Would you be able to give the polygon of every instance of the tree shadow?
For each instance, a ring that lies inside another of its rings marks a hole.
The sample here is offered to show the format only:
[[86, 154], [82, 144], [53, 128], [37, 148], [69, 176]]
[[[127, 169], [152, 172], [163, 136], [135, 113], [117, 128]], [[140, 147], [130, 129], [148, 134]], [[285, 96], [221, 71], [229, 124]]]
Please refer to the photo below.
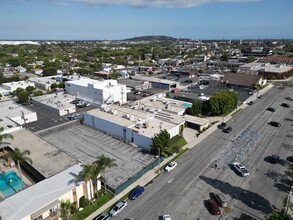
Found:
[[[230, 195], [233, 198], [240, 201], [249, 207], [253, 209], [258, 210], [265, 214], [270, 214], [273, 210], [269, 201], [257, 193], [249, 191], [237, 186], [233, 186], [229, 183], [203, 176], [198, 177], [208, 184], [212, 186], [216, 189], [222, 192], [222, 193]], [[239, 196], [238, 192], [240, 192]], [[225, 185], [225, 187], [222, 186]], [[236, 194], [234, 193], [237, 192]]]

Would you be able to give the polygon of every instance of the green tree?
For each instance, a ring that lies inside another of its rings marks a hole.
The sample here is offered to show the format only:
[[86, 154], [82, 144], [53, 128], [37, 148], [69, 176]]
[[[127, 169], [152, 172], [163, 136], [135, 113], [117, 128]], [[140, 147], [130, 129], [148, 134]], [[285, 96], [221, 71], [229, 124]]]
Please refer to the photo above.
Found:
[[106, 194], [107, 190], [106, 185], [107, 185], [105, 176], [106, 170], [110, 168], [117, 167], [117, 164], [115, 163], [115, 159], [110, 159], [112, 158], [106, 157], [103, 153], [101, 156], [97, 157], [97, 160], [93, 163], [96, 164], [98, 168], [102, 174], [103, 179], [104, 183], [104, 191]]
[[290, 219], [288, 215], [284, 212], [278, 212], [274, 211], [270, 216], [268, 219], [269, 220], [288, 220]]
[[28, 94], [32, 94], [33, 92], [36, 88], [33, 86], [28, 86], [28, 88], [27, 86], [25, 90], [28, 92], [30, 93]]
[[27, 156], [30, 155], [30, 151], [28, 150], [21, 151], [19, 148], [15, 148], [14, 151], [12, 151], [8, 152], [8, 158], [9, 156], [12, 160], [16, 161], [19, 172], [19, 175], [21, 180], [22, 186], [22, 190], [23, 188], [23, 179], [21, 169], [20, 163], [23, 162], [29, 162], [31, 164], [34, 162]]
[[0, 127], [0, 144], [3, 143], [4, 138], [5, 139], [12, 139], [13, 141], [13, 135], [12, 135], [8, 133], [3, 133], [4, 129], [4, 127]]
[[190, 107], [185, 110], [185, 114], [196, 116], [201, 115], [202, 113], [202, 103], [200, 102], [196, 102], [194, 103], [193, 103], [191, 107]]
[[90, 196], [94, 195], [93, 194], [92, 192], [93, 192], [92, 188], [93, 184], [93, 166], [95, 165], [91, 164], [81, 164], [82, 170], [75, 178], [76, 181], [83, 180], [85, 180], [86, 184], [87, 187], [89, 183], [90, 189]]
[[64, 89], [65, 87], [65, 83], [64, 82], [60, 82], [58, 85], [58, 87]]
[[164, 129], [160, 133], [155, 135], [152, 139], [153, 143], [151, 146], [151, 147], [155, 154], [159, 154], [159, 151], [161, 156], [169, 146], [170, 135], [168, 131]]
[[69, 218], [69, 215], [75, 213], [77, 209], [76, 210], [76, 205], [75, 203], [71, 203], [70, 200], [65, 200], [67, 201], [61, 201], [61, 213], [60, 218], [64, 220]]
[[57, 74], [57, 68], [55, 67], [45, 67], [43, 72], [43, 76], [52, 76]]
[[42, 96], [44, 94], [43, 91], [39, 90], [35, 90], [34, 92], [33, 90], [33, 95], [36, 96]]
[[23, 89], [21, 90], [18, 92], [17, 91], [17, 96], [19, 100], [20, 103], [27, 103], [29, 99], [29, 95], [30, 95], [28, 91], [27, 93], [27, 91]]
[[116, 70], [112, 70], [110, 74], [110, 78], [112, 79], [116, 79], [117, 80], [119, 76], [118, 71]]

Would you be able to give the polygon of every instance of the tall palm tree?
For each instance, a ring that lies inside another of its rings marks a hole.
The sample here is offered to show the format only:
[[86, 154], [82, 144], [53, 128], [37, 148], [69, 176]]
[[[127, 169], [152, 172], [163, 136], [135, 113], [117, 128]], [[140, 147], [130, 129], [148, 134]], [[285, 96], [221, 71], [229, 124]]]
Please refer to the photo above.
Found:
[[99, 178], [100, 180], [100, 177], [101, 169], [99, 165], [95, 163], [93, 163], [92, 172], [92, 182], [95, 184], [92, 184], [96, 187], [94, 187], [96, 195], [96, 198], [100, 197], [98, 196], [98, 192], [97, 183]]
[[107, 169], [110, 168], [115, 167], [118, 165], [115, 163], [115, 159], [110, 159], [112, 158], [106, 157], [104, 154], [102, 155], [96, 158], [98, 159], [94, 162], [94, 163], [98, 165], [99, 168], [101, 173], [102, 173], [102, 178], [100, 179], [103, 179], [104, 183], [104, 188], [106, 194], [107, 187], [106, 185], [106, 181], [105, 174]]
[[83, 178], [86, 182], [86, 184], [87, 186], [89, 182], [90, 188], [90, 197], [92, 197], [92, 187], [93, 171], [93, 166], [95, 165], [91, 164], [81, 164], [81, 167], [84, 169], [74, 178], [78, 181], [79, 180], [83, 180]]
[[2, 143], [4, 139], [13, 139], [13, 135], [9, 134], [3, 134], [4, 128], [5, 127], [0, 127], [0, 145]]
[[19, 148], [15, 148], [14, 151], [12, 151], [8, 152], [8, 156], [13, 160], [17, 162], [17, 166], [19, 171], [19, 175], [21, 180], [22, 188], [23, 190], [23, 182], [21, 169], [20, 164], [20, 162], [29, 162], [31, 164], [33, 163], [32, 159], [27, 156], [28, 155], [30, 155], [30, 151], [28, 150], [21, 151]]

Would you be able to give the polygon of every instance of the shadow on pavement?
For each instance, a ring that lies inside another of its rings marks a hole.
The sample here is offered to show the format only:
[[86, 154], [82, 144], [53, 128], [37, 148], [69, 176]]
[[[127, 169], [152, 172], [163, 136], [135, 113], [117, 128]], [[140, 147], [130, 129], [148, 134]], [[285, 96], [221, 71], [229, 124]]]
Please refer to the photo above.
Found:
[[[240, 201], [249, 207], [253, 209], [258, 210], [265, 214], [270, 214], [273, 210], [269, 201], [261, 196], [257, 193], [249, 191], [237, 186], [233, 186], [229, 183], [203, 176], [198, 177], [208, 184], [212, 186], [223, 193], [229, 195], [235, 199]], [[235, 193], [236, 192], [240, 192], [240, 195], [231, 194], [231, 192]], [[221, 186], [225, 185], [225, 187]]]

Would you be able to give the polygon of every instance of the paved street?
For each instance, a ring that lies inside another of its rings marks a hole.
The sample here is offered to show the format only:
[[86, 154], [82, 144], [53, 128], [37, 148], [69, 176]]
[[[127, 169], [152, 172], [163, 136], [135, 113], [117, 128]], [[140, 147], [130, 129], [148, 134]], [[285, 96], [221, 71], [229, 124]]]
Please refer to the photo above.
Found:
[[[292, 110], [280, 106], [287, 94], [292, 94], [292, 90], [271, 89], [264, 95], [264, 99], [257, 99], [254, 104], [243, 110], [227, 123], [234, 129], [231, 133], [225, 134], [220, 129], [216, 131], [179, 160], [176, 169], [169, 173], [163, 173], [146, 187], [146, 191], [137, 201], [130, 201], [127, 209], [120, 216], [113, 219], [122, 219], [129, 217], [136, 219], [155, 219], [164, 214], [170, 214], [173, 219], [216, 219], [220, 217], [212, 216], [206, 209], [205, 202], [209, 197], [210, 192], [222, 192], [230, 203], [229, 208], [222, 210], [224, 219], [262, 219], [274, 209], [281, 209], [288, 192], [289, 183], [287, 177], [284, 173], [287, 164], [286, 159], [292, 149], [292, 121], [293, 117]], [[244, 163], [252, 174], [245, 178], [239, 176], [229, 165], [234, 160]], [[278, 152], [281, 158], [281, 163], [274, 165], [266, 161], [265, 157]], [[278, 121], [283, 125], [279, 128], [275, 128], [267, 123], [272, 120]], [[275, 113], [264, 110], [269, 106], [277, 108]], [[217, 160], [218, 168], [211, 168], [212, 162]]]

